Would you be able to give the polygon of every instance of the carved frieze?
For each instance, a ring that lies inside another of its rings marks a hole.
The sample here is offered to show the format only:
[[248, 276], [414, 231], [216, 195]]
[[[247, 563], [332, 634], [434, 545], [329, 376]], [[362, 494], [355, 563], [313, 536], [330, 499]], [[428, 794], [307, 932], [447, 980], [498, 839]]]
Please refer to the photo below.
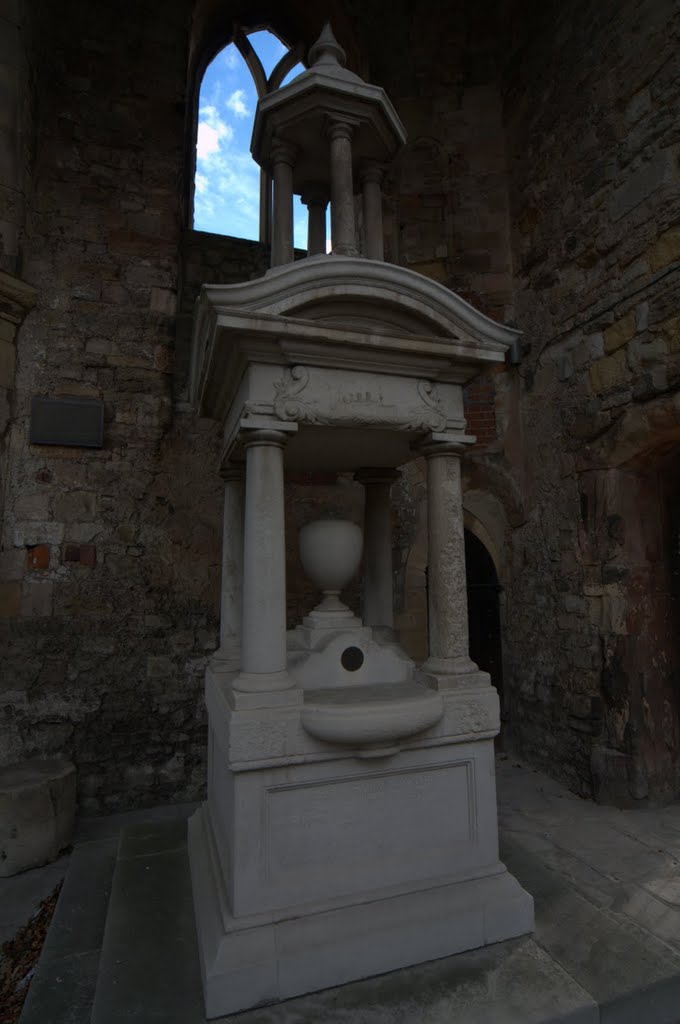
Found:
[[413, 378], [396, 378], [385, 375], [363, 375], [360, 382], [352, 372], [339, 370], [331, 371], [299, 365], [286, 371], [281, 379], [274, 382], [275, 397], [273, 404], [274, 414], [279, 419], [314, 425], [360, 426], [364, 425], [413, 432], [445, 430], [448, 419], [435, 383]]

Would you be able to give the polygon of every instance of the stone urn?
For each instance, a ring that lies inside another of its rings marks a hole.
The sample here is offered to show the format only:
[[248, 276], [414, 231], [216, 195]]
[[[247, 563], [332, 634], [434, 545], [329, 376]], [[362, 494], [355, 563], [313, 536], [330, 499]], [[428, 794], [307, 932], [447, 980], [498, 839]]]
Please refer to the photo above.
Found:
[[323, 593], [323, 599], [316, 611], [335, 612], [345, 611], [346, 607], [339, 599], [339, 594], [357, 572], [361, 560], [363, 541], [362, 529], [352, 521], [341, 519], [321, 519], [310, 522], [301, 528], [299, 534], [299, 546], [302, 565], [307, 576]]

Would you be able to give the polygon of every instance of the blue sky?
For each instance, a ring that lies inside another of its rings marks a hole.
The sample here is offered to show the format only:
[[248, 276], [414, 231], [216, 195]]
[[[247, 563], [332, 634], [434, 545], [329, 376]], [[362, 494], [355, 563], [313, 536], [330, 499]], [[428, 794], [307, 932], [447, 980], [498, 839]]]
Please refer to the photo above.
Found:
[[[250, 156], [250, 141], [257, 98], [255, 86], [247, 66], [233, 42], [220, 52], [206, 70], [200, 90], [194, 208], [194, 229], [252, 239], [259, 237], [259, 192], [260, 170]], [[286, 51], [286, 47], [267, 30], [250, 34], [249, 38], [268, 76]], [[307, 217], [305, 208], [294, 198], [295, 246], [306, 248]], [[286, 82], [304, 69], [299, 65], [286, 78]]]

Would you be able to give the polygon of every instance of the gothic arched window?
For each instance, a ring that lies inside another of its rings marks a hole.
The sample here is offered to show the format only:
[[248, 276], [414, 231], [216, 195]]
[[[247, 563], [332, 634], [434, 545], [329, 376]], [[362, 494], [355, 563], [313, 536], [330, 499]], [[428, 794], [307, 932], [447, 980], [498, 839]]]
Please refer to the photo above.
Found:
[[[271, 182], [268, 175], [257, 166], [250, 155], [250, 139], [257, 100], [297, 76], [304, 68], [301, 62], [302, 46], [289, 48], [267, 28], [247, 33], [239, 29], [234, 33], [233, 41], [218, 53], [206, 69], [200, 87], [196, 147], [196, 167], [194, 183], [194, 229], [269, 242], [271, 213]], [[296, 196], [294, 212], [296, 246], [306, 247], [307, 212]]]

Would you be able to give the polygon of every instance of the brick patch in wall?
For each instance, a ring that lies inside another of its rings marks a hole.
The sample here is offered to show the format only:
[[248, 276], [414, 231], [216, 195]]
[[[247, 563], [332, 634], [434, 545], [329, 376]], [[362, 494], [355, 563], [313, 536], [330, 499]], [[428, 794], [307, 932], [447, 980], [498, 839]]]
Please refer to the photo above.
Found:
[[26, 561], [27, 569], [32, 570], [45, 570], [49, 568], [50, 556], [50, 549], [48, 545], [42, 544], [27, 548], [27, 554]]
[[63, 546], [62, 560], [65, 562], [79, 563], [90, 568], [96, 566], [96, 546], [92, 544], [67, 544]]
[[481, 382], [473, 382], [464, 389], [464, 409], [469, 433], [476, 437], [476, 444], [480, 446], [496, 441], [497, 436], [495, 414], [495, 389], [491, 383]]

